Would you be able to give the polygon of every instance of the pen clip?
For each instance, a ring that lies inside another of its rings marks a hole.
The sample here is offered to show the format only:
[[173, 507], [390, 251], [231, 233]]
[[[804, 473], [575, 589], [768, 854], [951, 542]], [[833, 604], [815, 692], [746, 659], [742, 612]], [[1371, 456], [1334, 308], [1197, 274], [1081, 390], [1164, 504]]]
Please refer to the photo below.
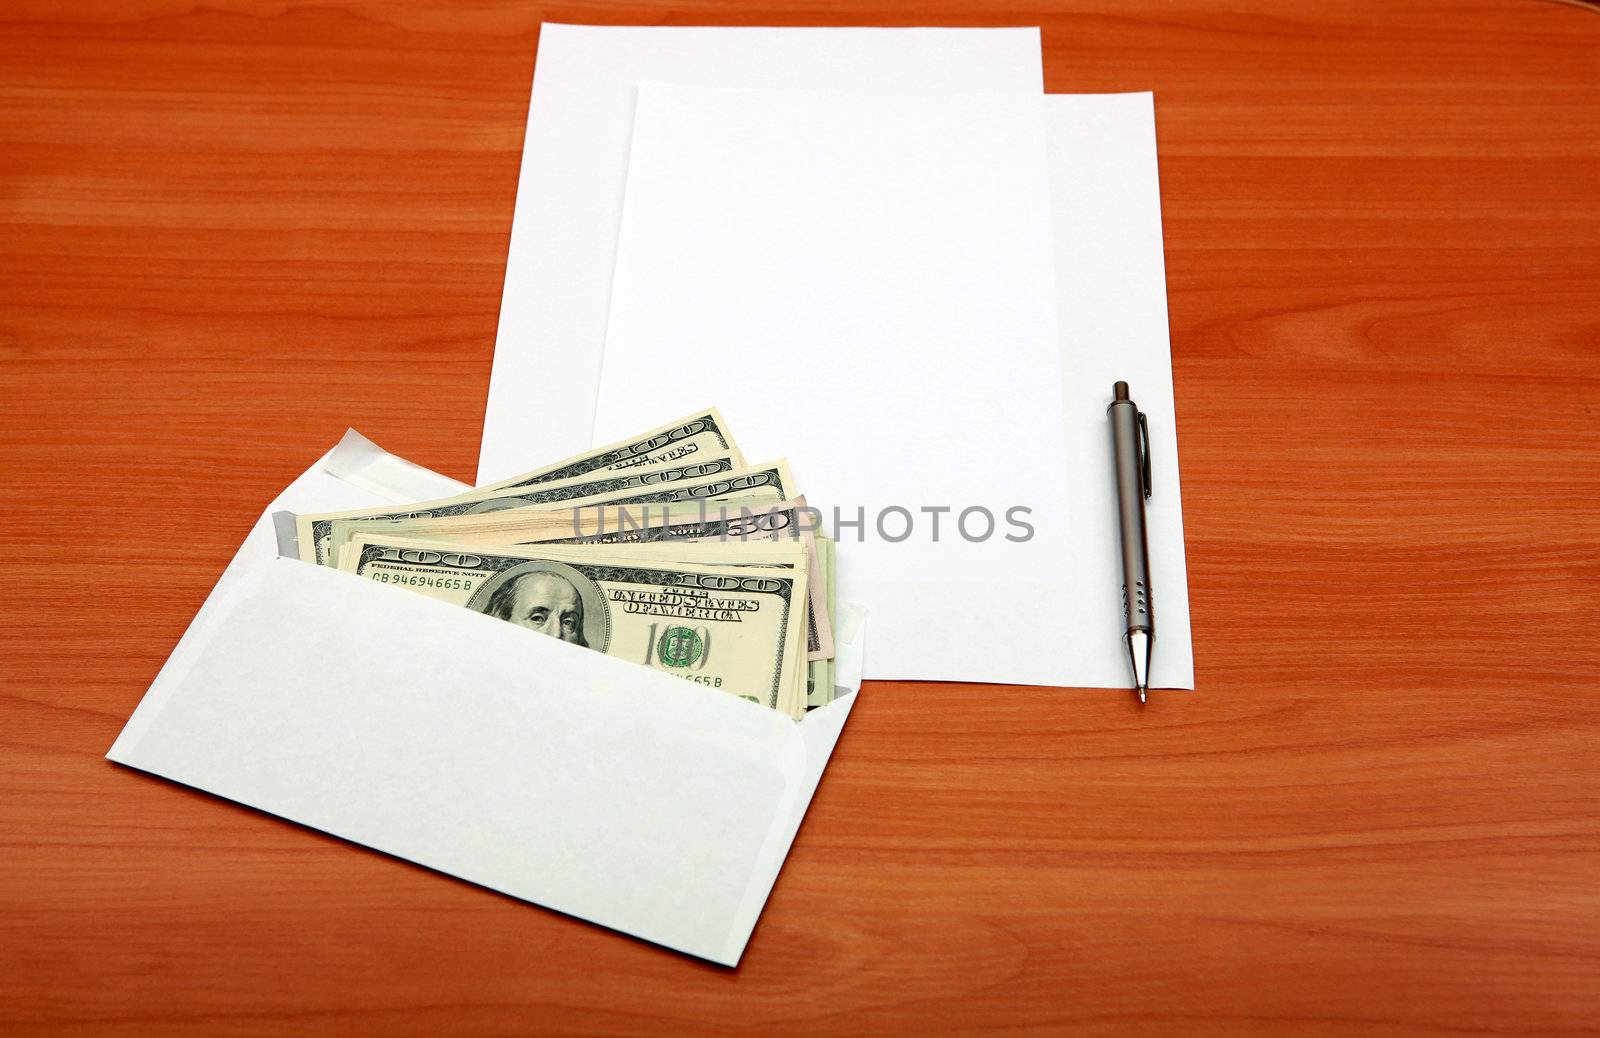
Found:
[[1152, 495], [1152, 481], [1150, 457], [1150, 445], [1146, 413], [1140, 411], [1137, 415], [1137, 421], [1140, 437], [1140, 452], [1141, 456], [1143, 491], [1145, 499], [1150, 499]]

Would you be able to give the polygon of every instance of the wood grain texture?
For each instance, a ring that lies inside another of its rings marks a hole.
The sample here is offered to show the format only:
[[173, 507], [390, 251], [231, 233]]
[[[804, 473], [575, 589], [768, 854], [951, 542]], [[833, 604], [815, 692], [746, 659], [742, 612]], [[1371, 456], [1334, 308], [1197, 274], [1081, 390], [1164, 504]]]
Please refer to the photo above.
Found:
[[[0, 8], [0, 498], [6, 561], [0, 702], [0, 1029], [8, 1033], [834, 1033], [1592, 1033], [1600, 1023], [1600, 264], [1600, 13], [1533, 0], [1373, 3], [1164, 0], [1040, 3], [595, 3], [163, 0], [10, 1]], [[692, 24], [1043, 24], [1050, 91], [1156, 90], [1199, 692], [1137, 708], [1122, 694], [941, 684], [871, 683], [864, 692], [740, 970], [709, 967], [111, 765], [101, 757], [264, 503], [350, 425], [440, 472], [471, 477], [486, 392], [537, 28], [542, 20]], [[188, 515], [180, 557], [150, 557], [148, 528]]]

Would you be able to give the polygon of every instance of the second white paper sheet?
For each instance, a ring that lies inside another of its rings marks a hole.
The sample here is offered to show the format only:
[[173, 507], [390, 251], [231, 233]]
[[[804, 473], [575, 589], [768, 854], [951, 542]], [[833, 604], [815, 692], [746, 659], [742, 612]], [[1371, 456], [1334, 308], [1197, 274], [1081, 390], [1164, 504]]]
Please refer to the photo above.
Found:
[[1193, 687], [1151, 97], [1147, 94], [1074, 97], [901, 92], [726, 90], [647, 84], [641, 87], [596, 416], [597, 443], [625, 434], [641, 412], [670, 414], [717, 401], [750, 458], [782, 451], [839, 539], [839, 596], [866, 606], [873, 635], [863, 673], [868, 677], [1126, 688], [1130, 676], [1121, 638], [1110, 447], [1104, 412], [1113, 380], [1127, 379], [1150, 422], [1155, 457], [1151, 560], [1159, 629], [1153, 685]]
[[1069, 542], [1063, 520], [1069, 491], [1059, 462], [1064, 431], [1049, 181], [1041, 97], [1000, 94], [724, 90], [644, 84], [640, 91], [596, 422], [597, 438], [628, 428], [641, 412], [670, 413], [686, 400], [718, 401], [749, 452], [786, 451], [810, 499], [840, 539], [840, 597], [866, 606], [873, 633], [864, 671], [868, 677], [1042, 683], [1062, 680], [1060, 616], [1066, 603]]

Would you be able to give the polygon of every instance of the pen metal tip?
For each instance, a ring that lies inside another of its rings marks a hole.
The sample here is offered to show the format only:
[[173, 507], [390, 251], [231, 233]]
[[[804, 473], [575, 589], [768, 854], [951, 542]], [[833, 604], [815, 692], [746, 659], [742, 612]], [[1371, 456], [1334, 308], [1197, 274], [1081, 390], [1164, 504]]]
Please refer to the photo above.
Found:
[[1147, 701], [1147, 689], [1141, 685], [1138, 689], [1139, 700], [1142, 705]]

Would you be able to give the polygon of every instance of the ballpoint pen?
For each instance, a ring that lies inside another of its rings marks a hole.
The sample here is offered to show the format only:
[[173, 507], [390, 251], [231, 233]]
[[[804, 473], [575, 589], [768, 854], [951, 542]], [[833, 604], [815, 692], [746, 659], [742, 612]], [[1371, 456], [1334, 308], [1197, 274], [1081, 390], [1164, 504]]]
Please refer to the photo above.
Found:
[[1151, 493], [1148, 426], [1145, 416], [1130, 399], [1128, 383], [1119, 381], [1114, 384], [1113, 400], [1108, 407], [1113, 437], [1113, 452], [1117, 491], [1121, 555], [1123, 612], [1125, 624], [1124, 638], [1141, 704], [1146, 701], [1155, 631], [1149, 567], [1144, 503]]

